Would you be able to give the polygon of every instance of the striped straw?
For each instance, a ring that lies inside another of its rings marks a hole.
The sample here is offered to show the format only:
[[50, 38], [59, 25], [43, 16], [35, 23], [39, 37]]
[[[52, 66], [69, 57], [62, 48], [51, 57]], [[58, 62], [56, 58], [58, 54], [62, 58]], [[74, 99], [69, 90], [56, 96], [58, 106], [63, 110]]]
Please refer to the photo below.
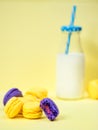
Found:
[[[74, 25], [75, 17], [76, 10], [76, 6], [73, 6], [73, 8], [71, 18], [70, 25], [68, 26], [73, 26]], [[68, 54], [69, 50], [70, 42], [72, 32], [69, 32], [67, 41], [65, 53]]]

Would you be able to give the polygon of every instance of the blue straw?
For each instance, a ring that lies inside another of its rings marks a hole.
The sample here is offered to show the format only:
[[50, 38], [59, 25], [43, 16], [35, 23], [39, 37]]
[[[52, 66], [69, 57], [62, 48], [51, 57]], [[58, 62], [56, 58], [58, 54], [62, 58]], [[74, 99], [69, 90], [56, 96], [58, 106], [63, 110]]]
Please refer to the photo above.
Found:
[[[74, 24], [75, 16], [76, 10], [76, 6], [73, 6], [72, 14], [70, 24], [69, 26], [73, 26]], [[70, 42], [72, 32], [69, 32], [67, 41], [65, 53], [68, 54], [69, 50]]]

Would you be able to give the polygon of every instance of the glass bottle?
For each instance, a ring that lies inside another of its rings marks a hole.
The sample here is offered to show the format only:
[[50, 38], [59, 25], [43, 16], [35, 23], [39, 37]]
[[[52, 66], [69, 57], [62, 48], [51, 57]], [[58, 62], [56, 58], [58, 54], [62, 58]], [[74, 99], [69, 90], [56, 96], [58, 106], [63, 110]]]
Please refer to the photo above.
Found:
[[70, 34], [70, 41], [68, 50], [68, 54], [69, 53], [75, 52], [73, 53], [77, 52], [75, 53], [83, 53], [83, 48], [82, 50], [80, 35], [82, 28], [80, 27], [72, 27], [68, 28], [65, 26], [63, 26], [62, 31], [62, 35], [61, 33], [62, 37], [61, 35], [62, 39], [61, 43], [59, 47], [59, 51], [60, 53], [64, 53], [67, 54], [67, 50], [66, 52], [67, 48], [68, 38]]
[[[61, 98], [72, 99], [79, 98], [83, 97], [84, 91], [84, 84], [85, 66], [85, 58], [83, 50], [81, 44], [80, 35], [80, 31], [83, 29], [80, 27], [68, 27], [64, 26], [62, 30], [62, 33], [64, 40], [60, 49], [60, 51], [58, 55], [57, 54], [56, 71], [56, 95]], [[68, 39], [69, 37], [69, 41]]]

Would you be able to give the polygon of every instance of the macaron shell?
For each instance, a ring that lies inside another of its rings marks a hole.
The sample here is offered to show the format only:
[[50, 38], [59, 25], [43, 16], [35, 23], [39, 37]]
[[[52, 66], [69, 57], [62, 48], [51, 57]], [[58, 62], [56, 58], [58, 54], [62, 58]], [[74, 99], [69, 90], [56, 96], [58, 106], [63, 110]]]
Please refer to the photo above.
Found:
[[41, 112], [35, 113], [25, 113], [24, 111], [23, 115], [25, 118], [32, 119], [36, 119], [41, 118], [42, 114], [42, 110]]
[[34, 96], [26, 94], [25, 96], [24, 94], [24, 99], [26, 100], [35, 102], [36, 101], [40, 102], [41, 101], [37, 98], [35, 97], [37, 96]]
[[21, 91], [20, 90], [16, 88], [13, 88], [9, 90], [5, 95], [3, 99], [3, 104], [6, 105], [7, 101], [11, 98], [15, 96], [16, 97], [22, 97], [23, 96]]
[[35, 97], [31, 95], [25, 95], [22, 97], [18, 97], [23, 103], [24, 104], [28, 102], [36, 102], [34, 101], [40, 102], [40, 100]]
[[28, 102], [23, 105], [23, 109], [24, 111], [28, 111], [28, 110], [32, 112], [33, 113], [35, 113], [41, 111], [40, 104], [39, 102]]
[[13, 118], [17, 116], [20, 111], [21, 111], [23, 104], [18, 98], [14, 97], [10, 99], [7, 103], [4, 109], [4, 110], [6, 114], [9, 118]]
[[38, 102], [28, 102], [24, 104], [23, 107], [23, 116], [27, 118], [33, 119], [36, 118], [40, 118], [42, 114], [42, 111], [39, 105], [41, 104]]
[[57, 106], [54, 101], [49, 98], [45, 98], [40, 102], [40, 106], [44, 112], [47, 118], [52, 121], [55, 120], [55, 119], [58, 115], [59, 114], [59, 110]]
[[42, 99], [46, 97], [47, 97], [48, 93], [46, 89], [42, 88], [33, 88], [29, 90], [25, 93], [25, 94], [34, 96], [40, 99]]

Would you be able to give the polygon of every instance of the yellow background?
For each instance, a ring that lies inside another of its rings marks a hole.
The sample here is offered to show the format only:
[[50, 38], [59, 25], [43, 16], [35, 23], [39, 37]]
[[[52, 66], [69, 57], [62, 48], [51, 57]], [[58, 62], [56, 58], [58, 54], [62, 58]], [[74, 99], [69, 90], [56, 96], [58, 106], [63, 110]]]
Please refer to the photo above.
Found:
[[[17, 87], [23, 90], [32, 86], [45, 87], [49, 89], [55, 88], [56, 81], [55, 77], [56, 73], [56, 56], [59, 50], [60, 45], [62, 40], [62, 35], [60, 29], [61, 25], [68, 25], [70, 20], [71, 12], [73, 4], [77, 4], [77, 9], [75, 23], [76, 25], [80, 25], [84, 28], [81, 34], [81, 40], [83, 49], [86, 56], [86, 72], [85, 83], [86, 87], [90, 80], [98, 78], [98, 17], [98, 4], [97, 0], [73, 0], [56, 0], [9, 0], [11, 1], [5, 0], [0, 0], [0, 93], [0, 104], [4, 94], [1, 90], [7, 91], [5, 90], [13, 87]], [[30, 120], [22, 118], [8, 119], [4, 112], [3, 105], [0, 105], [0, 130], [6, 130], [11, 129], [18, 130], [16, 129], [23, 130], [32, 129], [40, 130], [44, 129], [59, 130], [98, 130], [98, 101], [89, 99], [68, 101], [60, 100], [57, 99], [53, 91], [49, 91], [50, 96], [56, 103], [59, 108], [60, 114], [55, 122], [51, 122], [44, 116], [39, 120]]]
[[61, 25], [68, 25], [70, 21], [71, 12], [73, 4], [77, 4], [77, 9], [75, 23], [76, 25], [80, 25], [84, 28], [81, 34], [81, 40], [83, 49], [86, 56], [86, 71], [85, 84], [86, 86], [89, 80], [98, 78], [98, 12], [98, 4], [97, 0], [77, 0], [73, 1], [65, 0], [15, 0], [1, 0], [0, 3], [0, 87], [3, 88], [17, 87], [22, 88], [26, 88], [30, 87], [35, 86], [50, 88], [55, 88], [56, 81], [55, 77], [56, 73], [56, 57], [62, 40], [61, 39], [62, 35], [60, 29]]

